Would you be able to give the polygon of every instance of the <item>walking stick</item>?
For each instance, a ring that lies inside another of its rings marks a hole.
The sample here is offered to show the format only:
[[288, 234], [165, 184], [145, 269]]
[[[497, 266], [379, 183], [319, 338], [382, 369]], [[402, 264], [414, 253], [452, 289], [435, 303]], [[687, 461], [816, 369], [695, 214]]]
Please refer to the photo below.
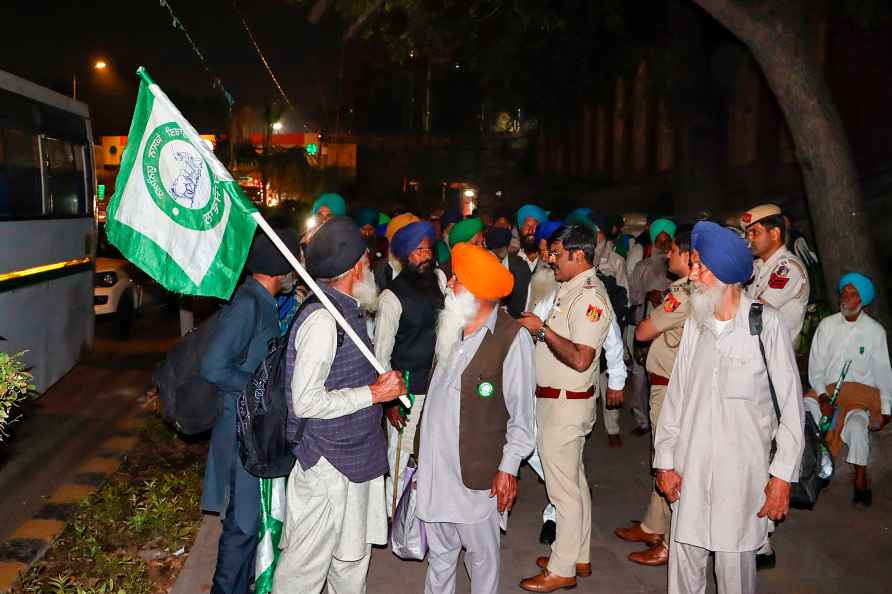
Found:
[[[393, 479], [392, 510], [391, 517], [394, 518], [398, 501], [399, 479], [403, 429], [399, 429], [397, 438], [398, 440], [396, 453], [394, 475]], [[410, 371], [404, 371], [404, 380], [408, 390], [410, 375]], [[410, 394], [407, 395], [411, 403], [414, 403], [414, 397]], [[403, 406], [400, 404], [400, 412], [401, 416], [408, 416], [403, 414]], [[411, 411], [411, 407], [407, 410]]]

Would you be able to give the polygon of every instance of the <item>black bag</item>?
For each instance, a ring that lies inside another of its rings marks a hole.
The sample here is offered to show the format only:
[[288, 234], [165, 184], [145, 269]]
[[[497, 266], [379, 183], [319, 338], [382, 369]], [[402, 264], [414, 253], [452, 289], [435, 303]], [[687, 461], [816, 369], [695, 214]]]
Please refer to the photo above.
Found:
[[[293, 340], [292, 333], [294, 323], [303, 308], [319, 299], [312, 295], [302, 303], [286, 333], [269, 341], [267, 355], [237, 400], [236, 410], [240, 457], [245, 468], [251, 474], [260, 478], [274, 478], [288, 476], [296, 460], [291, 449], [300, 439], [303, 429], [303, 422], [294, 441], [288, 439], [287, 426], [289, 403], [286, 390], [292, 379], [287, 375], [287, 354], [289, 341]], [[343, 330], [337, 325], [338, 347], [343, 343]]]
[[203, 379], [199, 372], [202, 359], [220, 321], [221, 311], [216, 312], [182, 338], [167, 354], [164, 360], [157, 365], [152, 378], [154, 384], [158, 389], [162, 417], [182, 433], [189, 435], [201, 433], [211, 430], [222, 412], [223, 402], [217, 387]]
[[606, 275], [596, 270], [597, 276], [605, 286], [617, 323], [622, 331], [626, 324], [628, 315], [628, 294], [625, 288], [619, 285], [614, 277], [610, 275]]
[[[821, 459], [822, 438], [818, 426], [809, 412], [805, 416], [804, 439], [804, 448], [800, 465], [800, 472], [799, 481], [791, 484], [791, 506], [811, 509], [817, 501], [822, 482], [819, 476]], [[768, 379], [770, 392], [776, 417], [780, 421], [780, 410], [772, 380], [768, 368], [764, 345], [761, 338], [762, 324], [762, 313], [763, 307], [761, 303], [753, 302], [749, 314], [750, 334], [758, 337], [760, 350]], [[776, 449], [776, 442], [772, 439], [771, 456], [772, 460]]]

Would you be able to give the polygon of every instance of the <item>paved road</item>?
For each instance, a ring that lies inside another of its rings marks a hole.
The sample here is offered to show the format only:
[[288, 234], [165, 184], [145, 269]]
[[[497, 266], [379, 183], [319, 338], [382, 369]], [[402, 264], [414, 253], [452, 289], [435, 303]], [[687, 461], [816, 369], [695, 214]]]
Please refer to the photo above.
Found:
[[137, 398], [144, 393], [154, 364], [172, 344], [178, 333], [177, 319], [154, 306], [142, 311], [138, 317], [131, 338], [125, 341], [114, 339], [114, 328], [110, 321], [99, 318], [94, 351], [39, 399], [25, 405], [23, 419], [10, 428], [10, 435], [0, 449], [0, 491], [3, 503], [0, 507], [0, 542], [4, 541], [17, 527], [44, 505], [44, 498], [73, 477], [75, 469], [94, 454], [98, 445], [114, 431], [114, 423], [137, 404]]

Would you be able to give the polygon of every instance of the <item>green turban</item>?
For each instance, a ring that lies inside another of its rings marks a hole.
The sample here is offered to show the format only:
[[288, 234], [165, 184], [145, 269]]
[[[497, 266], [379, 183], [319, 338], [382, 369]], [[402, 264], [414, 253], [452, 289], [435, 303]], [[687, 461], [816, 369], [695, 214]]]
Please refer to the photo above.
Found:
[[315, 215], [322, 206], [327, 206], [335, 217], [345, 216], [347, 211], [346, 203], [343, 197], [336, 193], [324, 193], [313, 203], [312, 212]]
[[449, 261], [451, 257], [451, 254], [449, 248], [445, 242], [440, 240], [435, 243], [434, 249], [437, 263], [443, 264]]
[[655, 242], [656, 237], [662, 232], [666, 232], [670, 238], [674, 239], [676, 228], [675, 223], [668, 219], [662, 218], [654, 221], [650, 224], [649, 233], [652, 242]]
[[454, 247], [457, 243], [468, 242], [475, 235], [483, 230], [484, 226], [481, 219], [477, 217], [462, 220], [454, 225], [450, 231], [449, 236], [449, 243], [450, 247]]

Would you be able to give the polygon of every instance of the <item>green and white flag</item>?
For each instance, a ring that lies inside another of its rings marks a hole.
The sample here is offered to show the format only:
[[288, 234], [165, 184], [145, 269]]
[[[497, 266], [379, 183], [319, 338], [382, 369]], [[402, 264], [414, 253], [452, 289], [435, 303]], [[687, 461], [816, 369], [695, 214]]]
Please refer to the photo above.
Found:
[[201, 137], [144, 69], [137, 70], [141, 80], [135, 111], [116, 183], [116, 191], [107, 209], [107, 237], [128, 258], [170, 291], [186, 294], [229, 298], [238, 280], [251, 245], [256, 225], [251, 215], [256, 209]]
[[277, 562], [280, 554], [279, 543], [282, 532], [285, 513], [286, 477], [270, 479], [260, 479], [261, 518], [258, 544], [255, 562], [255, 594], [268, 594], [272, 593], [273, 578]]

